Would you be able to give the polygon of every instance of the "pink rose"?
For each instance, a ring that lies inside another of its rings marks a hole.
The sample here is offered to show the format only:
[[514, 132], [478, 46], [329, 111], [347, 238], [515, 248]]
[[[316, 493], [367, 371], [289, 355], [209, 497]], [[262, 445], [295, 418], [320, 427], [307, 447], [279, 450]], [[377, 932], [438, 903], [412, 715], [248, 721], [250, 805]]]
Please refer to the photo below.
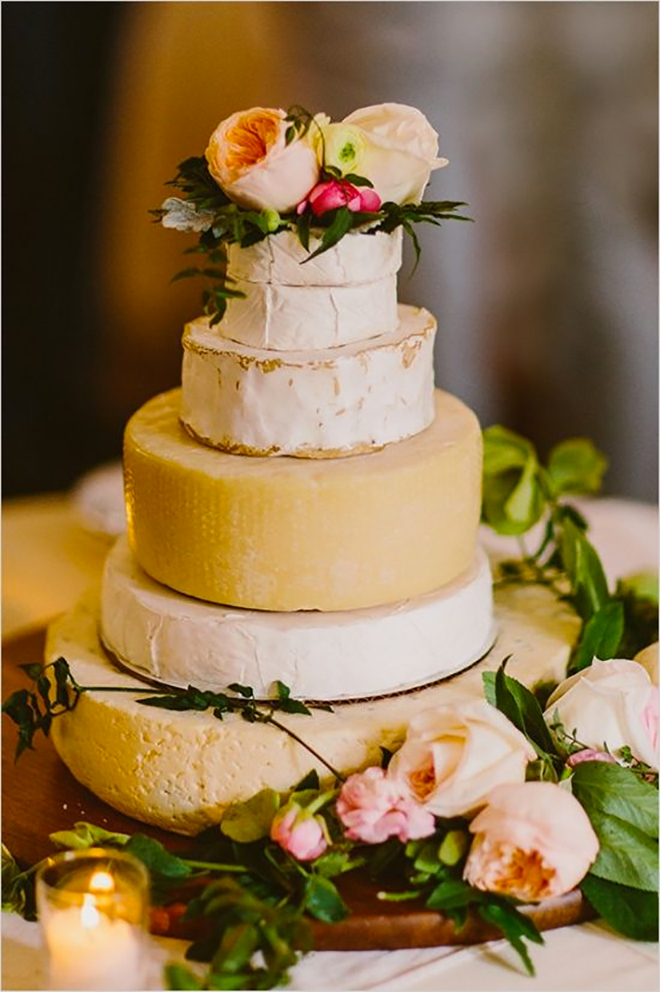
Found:
[[608, 752], [596, 750], [589, 748], [585, 748], [570, 755], [566, 762], [567, 766], [572, 768], [578, 764], [587, 761], [599, 761], [609, 763], [617, 764], [616, 759]]
[[327, 828], [322, 817], [312, 815], [296, 803], [290, 803], [283, 807], [275, 816], [271, 824], [270, 835], [272, 840], [299, 861], [311, 861], [323, 854], [328, 845]]
[[349, 839], [371, 844], [381, 843], [390, 837], [396, 836], [402, 842], [429, 836], [435, 829], [434, 816], [424, 809], [394, 780], [388, 778], [383, 768], [371, 767], [362, 772], [351, 775], [343, 785], [336, 804], [337, 814], [346, 828], [346, 835]]
[[331, 210], [345, 206], [353, 212], [375, 212], [380, 208], [381, 200], [377, 193], [368, 187], [359, 188], [344, 180], [332, 180], [317, 184], [309, 194], [297, 207], [297, 213], [301, 214], [309, 206], [313, 214], [318, 217]]
[[314, 145], [309, 133], [286, 144], [286, 133], [288, 126], [284, 110], [258, 107], [247, 111], [236, 113], [220, 123], [211, 137], [205, 153], [211, 175], [230, 199], [240, 205], [258, 210], [271, 209], [282, 213], [292, 210], [308, 193], [318, 181], [320, 170]]
[[405, 742], [389, 764], [388, 775], [402, 783], [412, 795], [432, 813], [440, 817], [469, 816], [485, 805], [489, 793], [496, 785], [524, 781], [528, 762], [535, 758], [535, 752], [522, 733], [498, 710], [483, 700], [447, 692], [445, 704], [420, 712], [411, 720]]
[[464, 870], [464, 879], [475, 888], [508, 895], [526, 902], [533, 902], [568, 892], [581, 881], [598, 854], [599, 844], [585, 811], [570, 792], [554, 783], [534, 781], [520, 784], [497, 786], [490, 795], [487, 806], [470, 822], [469, 829], [475, 836]]

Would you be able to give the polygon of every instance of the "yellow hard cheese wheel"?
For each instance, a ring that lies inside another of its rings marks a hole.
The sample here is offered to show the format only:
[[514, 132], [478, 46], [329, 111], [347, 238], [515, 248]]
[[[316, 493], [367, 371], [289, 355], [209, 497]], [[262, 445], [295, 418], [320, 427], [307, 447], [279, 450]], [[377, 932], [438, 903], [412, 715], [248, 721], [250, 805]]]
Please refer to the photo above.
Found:
[[203, 446], [189, 437], [179, 423], [180, 389], [149, 400], [128, 422], [125, 438], [125, 466], [129, 539], [140, 565], [151, 577], [177, 591], [212, 602], [269, 611], [348, 610], [388, 603], [435, 590], [466, 572], [474, 558], [480, 510], [481, 435], [477, 419], [465, 405], [449, 394], [437, 390], [435, 423], [417, 436], [365, 455], [320, 461], [287, 458], [273, 459], [232, 455]]

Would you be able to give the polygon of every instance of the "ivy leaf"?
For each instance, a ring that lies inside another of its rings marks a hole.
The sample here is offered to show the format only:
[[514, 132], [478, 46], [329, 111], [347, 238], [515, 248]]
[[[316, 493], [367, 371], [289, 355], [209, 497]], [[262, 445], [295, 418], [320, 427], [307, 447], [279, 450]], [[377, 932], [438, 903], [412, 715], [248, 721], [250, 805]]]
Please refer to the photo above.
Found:
[[483, 519], [498, 533], [508, 535], [519, 535], [530, 529], [542, 516], [546, 506], [546, 501], [539, 480], [539, 467], [535, 449], [530, 442], [511, 431], [497, 425], [484, 430], [483, 492], [482, 511]]
[[[531, 741], [534, 746], [544, 754], [554, 754], [555, 750], [552, 738], [545, 722], [539, 702], [530, 690], [513, 678], [505, 674], [506, 659], [494, 675], [495, 706]], [[484, 684], [488, 687], [489, 680], [484, 676]]]
[[311, 875], [305, 884], [304, 897], [304, 908], [310, 915], [324, 922], [333, 923], [341, 921], [349, 915], [349, 911], [333, 882], [329, 878], [318, 875]]
[[16, 912], [24, 918], [30, 920], [35, 920], [34, 871], [22, 871], [10, 851], [3, 843], [1, 847], [2, 902], [2, 912]]
[[617, 656], [617, 651], [624, 632], [624, 609], [622, 603], [612, 599], [593, 613], [582, 629], [579, 640], [572, 654], [567, 671], [569, 675], [573, 674], [589, 666], [595, 657], [601, 660], [611, 659]]
[[654, 893], [628, 887], [593, 875], [589, 873], [582, 881], [580, 885], [581, 890], [598, 914], [619, 933], [630, 939], [644, 941], [658, 941], [658, 898]]
[[607, 468], [607, 460], [596, 448], [590, 440], [583, 438], [574, 438], [563, 441], [551, 450], [548, 457], [547, 471], [556, 496], [566, 493], [583, 494], [594, 494], [600, 490], [603, 476]]
[[280, 805], [279, 793], [267, 788], [260, 791], [245, 802], [231, 804], [224, 813], [220, 825], [221, 832], [226, 836], [240, 843], [250, 843], [269, 836], [272, 821]]

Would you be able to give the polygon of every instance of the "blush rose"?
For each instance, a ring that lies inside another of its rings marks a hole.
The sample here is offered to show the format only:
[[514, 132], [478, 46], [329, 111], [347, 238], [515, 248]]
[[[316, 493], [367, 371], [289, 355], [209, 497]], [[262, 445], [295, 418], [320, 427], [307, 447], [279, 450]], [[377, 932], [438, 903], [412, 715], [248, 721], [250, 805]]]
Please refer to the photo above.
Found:
[[288, 125], [284, 110], [259, 107], [236, 113], [220, 123], [213, 133], [205, 152], [210, 174], [231, 200], [239, 205], [257, 210], [270, 209], [283, 213], [294, 209], [319, 180], [320, 171], [314, 143], [308, 136], [298, 137], [287, 145], [286, 136]]
[[527, 763], [535, 758], [535, 752], [526, 739], [503, 714], [483, 700], [456, 695], [453, 701], [417, 714], [410, 723], [405, 742], [389, 764], [388, 777], [403, 783], [412, 795], [437, 817], [469, 816], [485, 804], [487, 795], [495, 785], [524, 781]]
[[309, 861], [314, 860], [324, 853], [328, 845], [327, 828], [325, 822], [321, 816], [314, 816], [295, 802], [286, 804], [273, 818], [270, 830], [270, 838], [299, 861]]
[[511, 785], [497, 786], [489, 796], [488, 805], [470, 822], [469, 829], [475, 836], [464, 869], [464, 878], [473, 887], [514, 897], [525, 902], [534, 902], [568, 892], [579, 883], [595, 860], [599, 849], [598, 840], [583, 808], [570, 792], [556, 784], [535, 781]]
[[336, 811], [346, 830], [346, 835], [349, 839], [370, 844], [382, 843], [392, 836], [404, 842], [429, 836], [435, 830], [435, 820], [432, 814], [419, 805], [397, 781], [388, 778], [383, 768], [371, 767], [362, 772], [351, 775], [343, 785], [336, 804]]

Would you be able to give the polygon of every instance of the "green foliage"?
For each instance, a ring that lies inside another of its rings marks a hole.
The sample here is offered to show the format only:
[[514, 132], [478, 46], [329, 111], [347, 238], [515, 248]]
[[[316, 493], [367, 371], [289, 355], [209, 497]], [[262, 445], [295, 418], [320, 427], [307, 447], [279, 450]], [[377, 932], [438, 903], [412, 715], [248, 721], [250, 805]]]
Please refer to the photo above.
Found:
[[577, 672], [590, 664], [595, 656], [603, 660], [623, 654], [628, 657], [657, 637], [657, 603], [640, 594], [640, 586], [620, 585], [611, 593], [600, 558], [588, 539], [586, 521], [574, 507], [564, 502], [566, 495], [597, 493], [607, 462], [591, 442], [582, 438], [572, 438], [557, 445], [550, 451], [545, 468], [540, 462], [534, 446], [518, 434], [500, 426], [493, 426], [484, 431], [484, 463], [482, 519], [499, 534], [522, 537], [537, 525], [544, 525], [539, 547], [533, 552], [523, 551], [522, 561], [504, 562], [501, 568], [503, 580], [537, 582], [548, 586], [572, 604], [583, 623], [569, 663], [569, 673]]
[[616, 931], [629, 939], [645, 941], [658, 941], [658, 899], [655, 893], [633, 888], [588, 874], [583, 880], [580, 886], [581, 890], [598, 914]]
[[82, 691], [71, 675], [68, 664], [62, 657], [48, 665], [27, 665], [21, 666], [28, 676], [34, 683], [34, 689], [20, 689], [11, 694], [3, 704], [2, 711], [18, 726], [18, 738], [15, 753], [16, 761], [26, 749], [33, 749], [33, 738], [39, 731], [48, 738], [53, 718], [74, 708]]
[[1, 845], [2, 851], [1, 872], [2, 892], [2, 912], [15, 912], [29, 920], [34, 920], [36, 916], [36, 909], [34, 883], [34, 875], [38, 864], [27, 871], [22, 870], [7, 847], [3, 844]]
[[231, 804], [224, 813], [220, 828], [223, 834], [235, 841], [243, 843], [248, 843], [256, 841], [268, 836], [273, 818], [280, 805], [280, 795], [272, 789], [265, 788], [245, 802]]
[[129, 835], [108, 831], [103, 828], [87, 822], [82, 821], [74, 823], [74, 829], [55, 832], [49, 835], [49, 839], [58, 847], [71, 850], [80, 850], [96, 846], [114, 846], [123, 847], [129, 839]]

